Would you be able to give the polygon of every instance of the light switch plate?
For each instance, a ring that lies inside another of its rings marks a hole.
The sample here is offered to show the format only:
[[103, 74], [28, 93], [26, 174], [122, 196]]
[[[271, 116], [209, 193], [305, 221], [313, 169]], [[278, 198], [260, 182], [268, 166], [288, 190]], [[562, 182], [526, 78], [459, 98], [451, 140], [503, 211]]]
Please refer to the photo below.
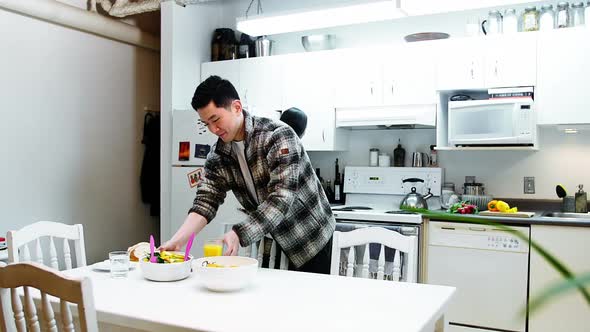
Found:
[[524, 194], [535, 194], [535, 186], [534, 177], [524, 177]]

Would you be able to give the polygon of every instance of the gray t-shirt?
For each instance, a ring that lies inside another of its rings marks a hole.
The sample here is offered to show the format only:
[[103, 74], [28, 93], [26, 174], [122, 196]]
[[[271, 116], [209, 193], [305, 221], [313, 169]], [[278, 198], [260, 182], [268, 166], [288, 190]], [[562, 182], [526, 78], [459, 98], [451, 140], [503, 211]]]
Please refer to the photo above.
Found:
[[258, 204], [258, 200], [253, 180], [252, 176], [246, 161], [245, 154], [245, 146], [243, 141], [233, 141], [232, 144], [232, 149], [234, 153], [237, 157], [243, 177], [247, 187], [249, 193], [252, 199]]

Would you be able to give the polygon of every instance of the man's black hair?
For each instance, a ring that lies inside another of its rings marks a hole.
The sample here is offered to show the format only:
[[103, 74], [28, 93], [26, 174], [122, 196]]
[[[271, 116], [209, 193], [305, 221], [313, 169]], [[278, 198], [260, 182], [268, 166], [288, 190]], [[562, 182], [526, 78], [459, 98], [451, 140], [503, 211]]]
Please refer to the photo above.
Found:
[[207, 106], [212, 100], [216, 107], [228, 108], [234, 100], [240, 100], [239, 96], [234, 86], [227, 80], [221, 78], [221, 77], [213, 75], [209, 77], [197, 87], [193, 96], [191, 104], [194, 109], [197, 110], [206, 106]]

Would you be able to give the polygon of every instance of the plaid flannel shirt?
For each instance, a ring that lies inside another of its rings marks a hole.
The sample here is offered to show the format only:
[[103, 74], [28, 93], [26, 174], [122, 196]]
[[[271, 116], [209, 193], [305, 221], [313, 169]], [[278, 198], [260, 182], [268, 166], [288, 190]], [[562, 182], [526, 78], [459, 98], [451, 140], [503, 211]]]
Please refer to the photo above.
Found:
[[204, 179], [199, 183], [193, 206], [189, 211], [198, 213], [210, 222], [215, 216], [219, 205], [223, 203], [227, 190], [232, 190], [237, 199], [247, 212], [248, 219], [232, 227], [239, 237], [241, 246], [248, 246], [262, 239], [269, 232], [294, 265], [299, 267], [315, 256], [327, 243], [331, 237], [335, 228], [335, 220], [326, 196], [299, 139], [292, 129], [283, 123], [269, 119], [250, 115], [244, 111], [245, 131], [245, 155], [253, 180], [259, 204], [250, 197], [237, 159], [231, 152], [231, 143], [226, 143], [219, 139], [206, 159]]

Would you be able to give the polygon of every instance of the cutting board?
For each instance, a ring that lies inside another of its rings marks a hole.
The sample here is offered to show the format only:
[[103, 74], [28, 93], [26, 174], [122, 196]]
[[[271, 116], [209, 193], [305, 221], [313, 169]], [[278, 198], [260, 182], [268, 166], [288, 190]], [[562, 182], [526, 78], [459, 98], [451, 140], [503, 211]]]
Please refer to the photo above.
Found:
[[486, 211], [488, 210], [479, 212], [479, 215], [484, 216], [506, 217], [519, 218], [529, 218], [533, 217], [535, 213], [533, 212], [527, 212], [521, 211], [514, 213], [510, 213], [491, 211]]

